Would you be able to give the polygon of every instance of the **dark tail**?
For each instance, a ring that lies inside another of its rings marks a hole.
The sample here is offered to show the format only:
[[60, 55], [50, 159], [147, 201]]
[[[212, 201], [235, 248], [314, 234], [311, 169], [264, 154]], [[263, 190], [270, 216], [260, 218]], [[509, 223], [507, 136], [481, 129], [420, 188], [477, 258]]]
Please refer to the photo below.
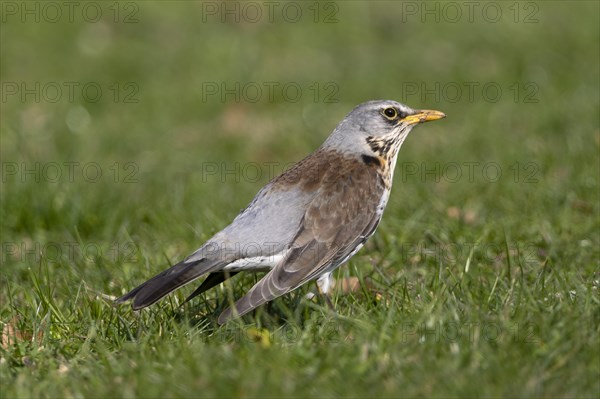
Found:
[[[191, 282], [217, 267], [221, 265], [221, 262], [206, 259], [202, 259], [197, 261], [186, 263], [183, 261], [162, 272], [134, 289], [125, 295], [117, 299], [115, 303], [122, 303], [133, 299], [132, 309], [137, 310], [149, 306], [173, 291]], [[210, 287], [220, 283], [217, 282]]]

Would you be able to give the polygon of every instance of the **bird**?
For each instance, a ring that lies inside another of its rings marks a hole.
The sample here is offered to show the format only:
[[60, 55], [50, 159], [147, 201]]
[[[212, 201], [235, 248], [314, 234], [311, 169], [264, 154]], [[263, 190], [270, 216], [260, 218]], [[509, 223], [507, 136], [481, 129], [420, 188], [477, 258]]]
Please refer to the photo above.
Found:
[[330, 305], [329, 295], [333, 287], [332, 272], [354, 255], [374, 233], [380, 222], [389, 197], [398, 153], [406, 137], [417, 124], [444, 118], [446, 114], [435, 110], [416, 110], [394, 100], [374, 100], [359, 104], [336, 126], [320, 147], [265, 185], [231, 223], [213, 236], [197, 250], [183, 260], [153, 277], [116, 300], [118, 304], [131, 301], [134, 311], [151, 305], [173, 291], [206, 275], [205, 280], [186, 299], [183, 304], [240, 272], [267, 272], [244, 296], [220, 314], [216, 322], [221, 325], [296, 289], [310, 281], [316, 280], [318, 291], [324, 295]]

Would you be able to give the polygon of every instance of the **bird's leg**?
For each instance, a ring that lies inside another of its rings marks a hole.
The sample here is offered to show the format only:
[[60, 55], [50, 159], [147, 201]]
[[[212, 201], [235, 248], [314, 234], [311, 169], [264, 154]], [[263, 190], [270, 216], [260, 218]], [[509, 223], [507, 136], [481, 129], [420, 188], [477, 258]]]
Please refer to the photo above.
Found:
[[327, 304], [329, 308], [333, 313], [337, 314], [336, 310], [333, 304], [329, 295], [325, 293], [323, 295]]
[[319, 294], [320, 294], [324, 297], [327, 304], [330, 310], [335, 314], [337, 314], [336, 310], [333, 304], [329, 295], [333, 284], [333, 280], [331, 277], [331, 273], [326, 273], [317, 279], [316, 283]]

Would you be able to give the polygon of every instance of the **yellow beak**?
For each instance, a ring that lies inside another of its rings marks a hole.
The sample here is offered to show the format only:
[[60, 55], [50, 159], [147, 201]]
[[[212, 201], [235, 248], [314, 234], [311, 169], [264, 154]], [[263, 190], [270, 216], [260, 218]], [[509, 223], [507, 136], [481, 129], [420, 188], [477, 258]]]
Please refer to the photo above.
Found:
[[447, 116], [442, 112], [434, 110], [419, 110], [414, 114], [406, 117], [401, 121], [410, 125], [420, 123], [441, 119]]

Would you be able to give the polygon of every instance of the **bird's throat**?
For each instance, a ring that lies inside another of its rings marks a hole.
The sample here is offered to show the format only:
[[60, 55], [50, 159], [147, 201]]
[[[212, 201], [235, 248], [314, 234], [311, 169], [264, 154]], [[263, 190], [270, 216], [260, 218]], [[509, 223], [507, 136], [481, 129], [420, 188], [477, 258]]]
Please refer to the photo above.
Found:
[[366, 142], [373, 153], [372, 155], [362, 155], [362, 159], [365, 164], [378, 166], [378, 171], [382, 177], [386, 187], [391, 190], [391, 188], [394, 170], [398, 153], [403, 141], [402, 136], [395, 135], [389, 136], [378, 137], [370, 136], [366, 138]]

